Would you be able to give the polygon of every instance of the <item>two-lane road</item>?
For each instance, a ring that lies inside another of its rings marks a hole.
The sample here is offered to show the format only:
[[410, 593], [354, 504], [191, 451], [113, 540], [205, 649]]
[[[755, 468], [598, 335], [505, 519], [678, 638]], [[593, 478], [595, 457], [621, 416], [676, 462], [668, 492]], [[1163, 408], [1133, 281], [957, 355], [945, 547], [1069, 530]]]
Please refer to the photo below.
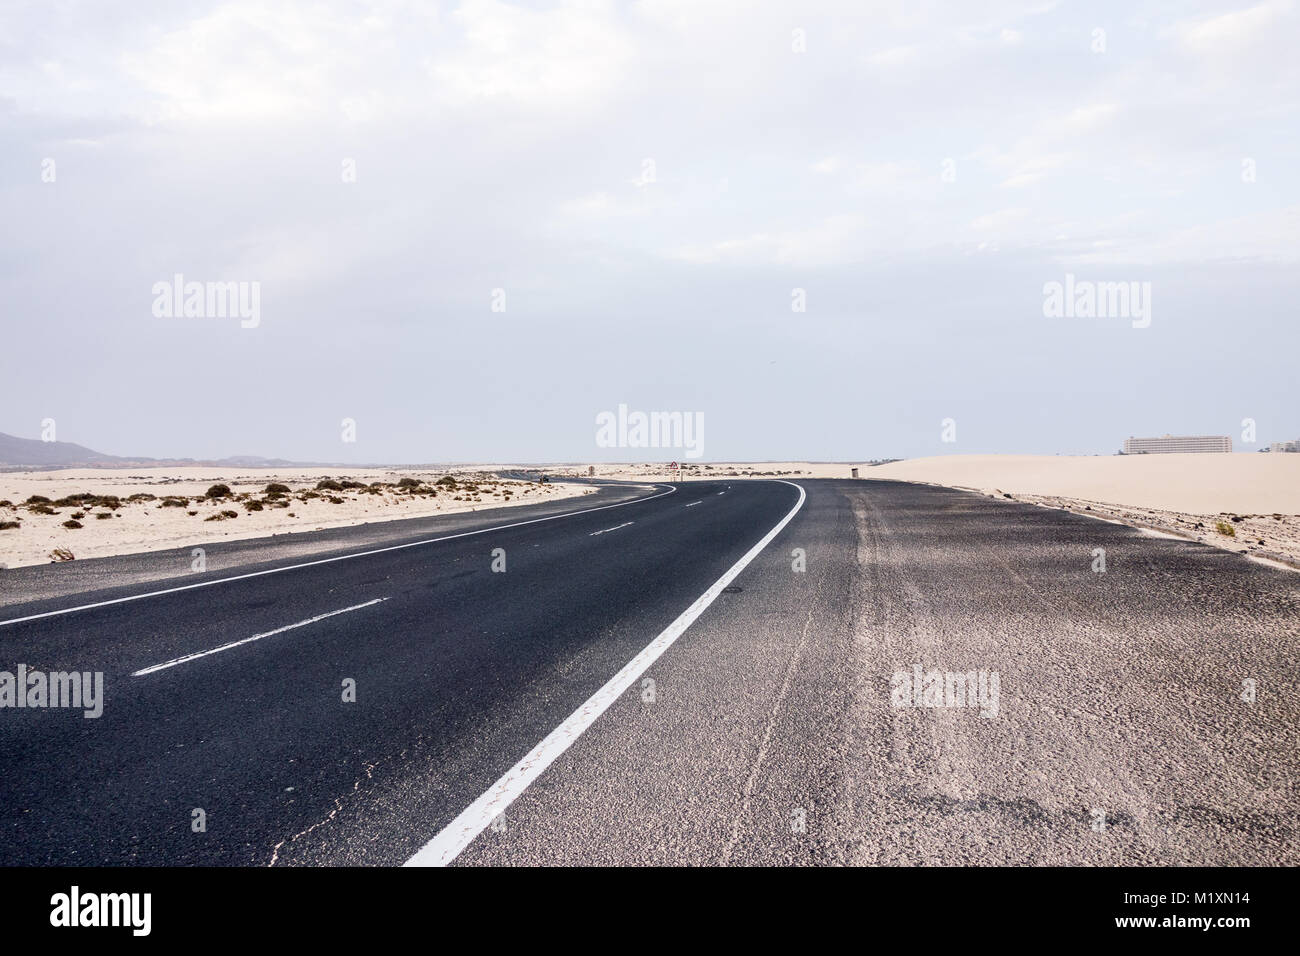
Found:
[[[402, 863], [640, 651], [791, 510], [800, 489], [776, 482], [738, 486], [660, 486], [641, 500], [540, 519], [500, 514], [501, 526], [375, 549], [340, 560], [324, 558], [205, 580], [200, 588], [176, 581], [137, 586], [128, 593], [9, 607], [0, 622], [0, 660], [41, 672], [103, 671], [106, 686], [103, 716], [92, 720], [70, 711], [30, 709], [0, 712], [0, 825], [5, 835], [2, 862], [50, 863], [264, 864], [283, 861]], [[195, 810], [201, 810], [207, 831], [194, 833]], [[340, 842], [334, 835], [355, 828], [365, 832]]]
[[[0, 669], [103, 670], [104, 716], [88, 721], [77, 711], [0, 709], [0, 863], [381, 864], [422, 863], [1297, 864], [1300, 804], [1300, 575], [1252, 563], [1239, 555], [1069, 513], [894, 481], [705, 482], [610, 492], [565, 510], [514, 510], [416, 526], [338, 533], [302, 562], [274, 560], [252, 547], [248, 563], [185, 579], [127, 581], [111, 589], [72, 595], [30, 573], [39, 600], [9, 602], [0, 613]], [[994, 706], [897, 692], [916, 672], [997, 676]]]

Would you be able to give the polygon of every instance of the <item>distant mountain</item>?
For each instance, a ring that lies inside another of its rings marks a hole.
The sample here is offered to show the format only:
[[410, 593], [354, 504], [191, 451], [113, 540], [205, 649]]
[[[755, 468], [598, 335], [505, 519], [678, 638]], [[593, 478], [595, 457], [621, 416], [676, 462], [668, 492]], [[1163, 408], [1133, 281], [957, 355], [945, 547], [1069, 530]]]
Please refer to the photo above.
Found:
[[26, 439], [0, 433], [0, 466], [25, 466], [42, 468], [55, 467], [71, 467], [83, 465], [109, 466], [119, 463], [125, 463], [129, 460], [101, 453], [77, 444], [59, 441], [48, 442], [34, 439]]
[[178, 466], [194, 465], [259, 468], [294, 467], [303, 464], [288, 460], [255, 456], [234, 456], [216, 460], [178, 459], [160, 459], [144, 457], [128, 457], [108, 455], [74, 443], [55, 441], [49, 442], [33, 439], [27, 439], [0, 433], [0, 468], [12, 469], [21, 468], [39, 469], [85, 467]]

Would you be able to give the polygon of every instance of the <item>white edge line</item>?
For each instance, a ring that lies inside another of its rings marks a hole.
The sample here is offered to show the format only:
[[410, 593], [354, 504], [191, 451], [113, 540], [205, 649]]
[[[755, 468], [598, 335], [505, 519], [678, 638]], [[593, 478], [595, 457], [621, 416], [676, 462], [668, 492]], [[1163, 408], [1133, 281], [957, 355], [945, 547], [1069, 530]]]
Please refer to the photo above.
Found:
[[501, 525], [357, 553], [338, 556], [224, 578], [166, 589], [100, 602], [6, 620], [0, 620], [0, 627], [40, 619], [118, 604], [173, 593], [340, 561], [431, 544], [454, 539], [508, 529], [541, 522], [590, 513], [647, 501], [677, 492], [674, 486], [659, 494], [595, 508], [586, 509]]
[[389, 597], [382, 597], [360, 604], [321, 614], [305, 620], [246, 638], [225, 644], [209, 650], [194, 653], [177, 658], [133, 672], [131, 677], [139, 677], [172, 667], [291, 630], [315, 623], [330, 617], [364, 608], [386, 601]]
[[799, 490], [799, 499], [791, 510], [754, 546], [612, 678], [485, 792], [407, 861], [403, 866], [445, 866], [451, 862], [579, 737], [650, 665], [654, 663], [791, 520], [804, 504], [806, 493], [802, 487], [791, 482], [775, 479]]

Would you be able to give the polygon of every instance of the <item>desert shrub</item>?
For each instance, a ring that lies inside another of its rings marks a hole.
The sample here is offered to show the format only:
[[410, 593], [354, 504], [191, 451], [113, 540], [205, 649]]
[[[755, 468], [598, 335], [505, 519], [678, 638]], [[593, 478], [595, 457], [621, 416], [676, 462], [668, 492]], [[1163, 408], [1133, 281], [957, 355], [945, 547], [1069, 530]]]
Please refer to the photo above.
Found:
[[110, 519], [113, 517], [113, 513], [110, 511], [95, 513], [96, 520]]
[[223, 510], [206, 518], [205, 521], [219, 521], [223, 520], [234, 519], [238, 517], [238, 512], [231, 510]]
[[86, 517], [85, 512], [76, 512], [71, 515], [71, 520], [79, 520]]
[[34, 514], [53, 515], [60, 513], [47, 505], [41, 504], [36, 504], [29, 507], [29, 511]]
[[61, 562], [74, 560], [75, 556], [70, 550], [63, 548], [56, 548], [49, 553], [49, 558], [53, 561], [57, 561]]
[[250, 512], [259, 512], [263, 510], [263, 503], [258, 500], [248, 500], [243, 502], [243, 507]]
[[273, 482], [266, 485], [265, 492], [268, 494], [276, 493], [281, 494], [290, 493], [291, 489], [287, 485], [280, 483]]
[[149, 501], [156, 500], [156, 496], [149, 493], [136, 493], [129, 496], [127, 500], [130, 501]]
[[1220, 534], [1231, 537], [1235, 537], [1235, 529], [1232, 524], [1221, 520], [1216, 522], [1215, 528]]
[[222, 483], [218, 483], [211, 486], [205, 494], [205, 497], [210, 499], [228, 497], [232, 496], [232, 491], [228, 485]]
[[362, 489], [366, 487], [365, 483], [358, 481], [348, 479], [340, 482], [341, 488], [344, 489]]
[[79, 529], [84, 527], [78, 520], [68, 520], [62, 523], [63, 527], [70, 529]]
[[0, 507], [4, 507], [9, 508], [13, 507], [13, 503], [7, 499], [3, 499], [5, 500], [0, 500]]
[[52, 500], [47, 497], [39, 495], [31, 495], [25, 502], [27, 505], [50, 504]]
[[159, 508], [178, 507], [182, 508], [187, 507], [189, 502], [187, 498], [170, 496], [163, 499], [157, 507]]
[[404, 477], [397, 484], [397, 488], [409, 489], [421, 487], [422, 481], [409, 477]]
[[341, 491], [343, 486], [338, 481], [331, 479], [322, 479], [316, 486], [316, 491]]
[[441, 486], [455, 487], [457, 483], [455, 477], [447, 475], [438, 479], [435, 484]]
[[21, 528], [21, 522], [16, 520], [5, 520], [0, 522], [0, 530], [8, 530]]
[[344, 498], [333, 496], [328, 496], [329, 503], [337, 505], [339, 504], [343, 504], [345, 500]]

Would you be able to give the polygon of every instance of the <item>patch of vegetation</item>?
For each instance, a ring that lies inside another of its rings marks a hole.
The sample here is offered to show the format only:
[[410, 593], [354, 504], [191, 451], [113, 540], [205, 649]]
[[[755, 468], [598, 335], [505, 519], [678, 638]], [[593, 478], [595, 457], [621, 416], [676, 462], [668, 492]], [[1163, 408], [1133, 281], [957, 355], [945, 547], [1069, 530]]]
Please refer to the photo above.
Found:
[[259, 500], [248, 500], [243, 502], [243, 507], [250, 512], [259, 512], [263, 510], [263, 503]]
[[456, 479], [453, 476], [447, 475], [438, 479], [435, 484], [439, 486], [455, 487], [457, 483]]
[[99, 512], [95, 514], [96, 520], [110, 519], [113, 517], [113, 513], [110, 511], [103, 512]]
[[59, 514], [59, 512], [44, 504], [37, 504], [29, 506], [29, 511], [34, 514], [51, 515]]
[[168, 496], [161, 501], [157, 508], [179, 507], [183, 508], [188, 506], [189, 502], [188, 498], [182, 497], [176, 497]]
[[57, 561], [61, 562], [74, 560], [75, 556], [71, 551], [65, 548], [57, 548], [49, 553], [48, 557], [53, 561]]
[[218, 483], [211, 486], [205, 494], [205, 497], [211, 499], [229, 497], [232, 495], [232, 491], [228, 485], [222, 483]]
[[5, 520], [0, 522], [0, 530], [4, 530], [17, 529], [21, 528], [21, 522], [17, 520]]
[[420, 480], [408, 477], [403, 477], [397, 484], [397, 488], [408, 489], [419, 488], [423, 483]]
[[238, 512], [231, 510], [223, 510], [206, 518], [205, 521], [218, 521], [238, 518]]
[[47, 497], [39, 495], [31, 495], [24, 503], [27, 505], [52, 504], [51, 500]]
[[344, 498], [333, 496], [328, 496], [329, 503], [337, 505], [345, 502]]
[[1235, 529], [1232, 524], [1225, 521], [1220, 520], [1215, 523], [1216, 530], [1221, 534], [1230, 537], [1235, 537]]
[[291, 491], [290, 487], [282, 483], [271, 482], [264, 489], [266, 494], [283, 494], [290, 493]]
[[0, 501], [0, 507], [13, 508], [13, 503], [9, 500], [5, 499]]
[[84, 527], [78, 520], [67, 520], [61, 524], [62, 526], [69, 529], [80, 529]]
[[127, 500], [130, 501], [149, 501], [156, 500], [156, 496], [149, 493], [136, 493], [129, 496]]
[[338, 481], [331, 479], [323, 479], [316, 484], [316, 491], [338, 491], [343, 490], [343, 486]]

